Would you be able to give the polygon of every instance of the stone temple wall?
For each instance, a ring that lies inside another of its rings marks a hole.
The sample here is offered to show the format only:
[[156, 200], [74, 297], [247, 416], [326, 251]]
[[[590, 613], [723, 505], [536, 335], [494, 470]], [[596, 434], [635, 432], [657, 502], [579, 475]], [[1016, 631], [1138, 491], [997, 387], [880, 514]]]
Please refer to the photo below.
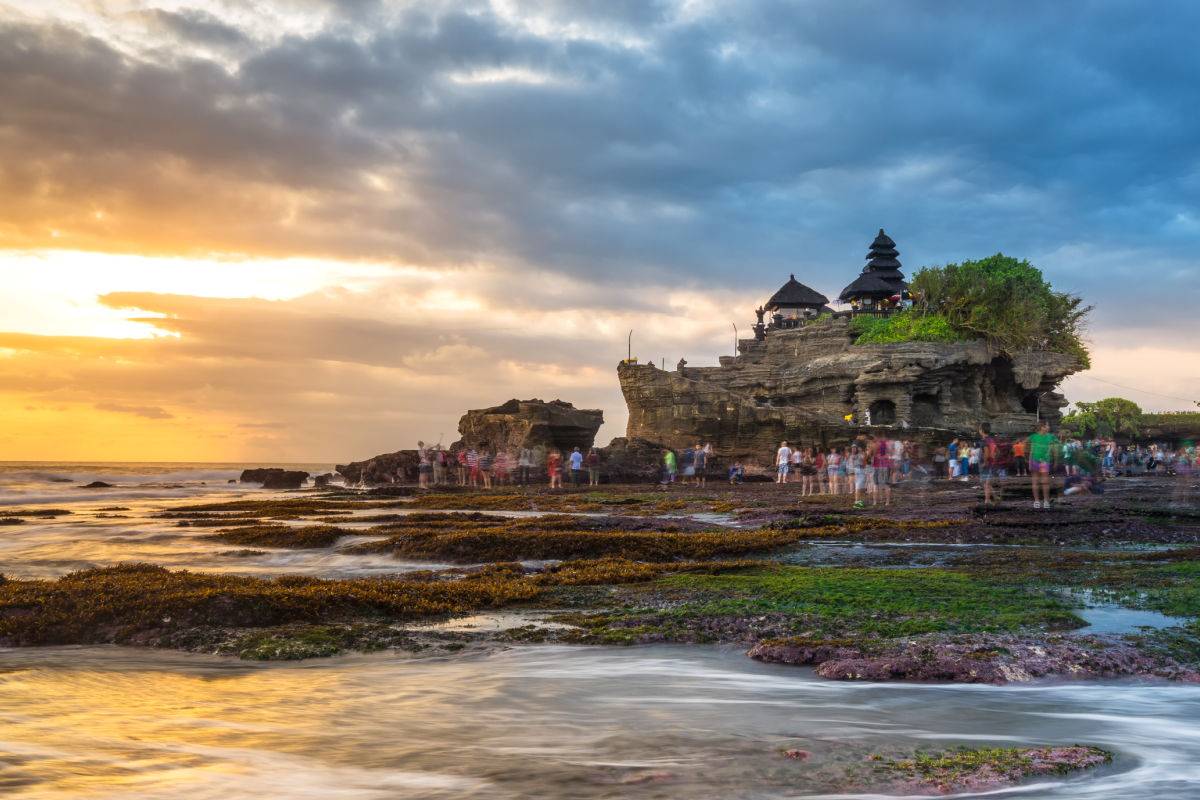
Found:
[[993, 351], [984, 341], [952, 344], [916, 343], [853, 345], [846, 319], [826, 319], [799, 329], [770, 331], [763, 342], [751, 339], [739, 341], [739, 355], [722, 357], [718, 367], [689, 367], [667, 372], [651, 365], [619, 364], [618, 375], [629, 412], [626, 439], [642, 439], [675, 448], [687, 447], [699, 441], [710, 442], [719, 456], [758, 462], [785, 440], [803, 445], [844, 446], [861, 433], [931, 442], [975, 434], [980, 422], [989, 421], [998, 435], [1015, 436], [1031, 432], [1038, 414], [1056, 424], [1066, 400], [1054, 390], [1062, 379], [1080, 369], [1074, 357], [1040, 351], [1011, 357]]

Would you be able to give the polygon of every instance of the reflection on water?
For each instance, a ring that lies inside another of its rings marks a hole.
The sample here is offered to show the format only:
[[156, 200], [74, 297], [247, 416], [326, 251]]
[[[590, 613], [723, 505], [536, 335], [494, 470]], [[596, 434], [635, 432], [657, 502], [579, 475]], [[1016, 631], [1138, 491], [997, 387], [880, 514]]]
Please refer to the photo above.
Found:
[[[814, 679], [810, 671], [752, 662], [738, 652], [706, 647], [572, 648], [519, 648], [484, 658], [435, 661], [380, 654], [287, 665], [253, 665], [207, 657], [106, 647], [0, 651], [0, 793], [14, 798], [385, 798], [826, 797], [844, 768], [872, 752], [900, 753], [964, 742], [1024, 746], [1053, 743], [1098, 745], [1117, 752], [1116, 763], [1095, 772], [1023, 788], [1008, 797], [1188, 800], [1200, 795], [1200, 686], [1131, 681], [1013, 687], [835, 683]], [[799, 763], [779, 755], [790, 747], [813, 751], [811, 760]]]

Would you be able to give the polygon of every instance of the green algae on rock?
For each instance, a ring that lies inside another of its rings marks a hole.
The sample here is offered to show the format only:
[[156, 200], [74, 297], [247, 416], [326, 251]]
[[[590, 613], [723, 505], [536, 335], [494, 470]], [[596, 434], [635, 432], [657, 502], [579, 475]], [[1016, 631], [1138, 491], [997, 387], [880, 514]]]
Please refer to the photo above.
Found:
[[1113, 753], [1096, 747], [1073, 745], [1065, 747], [1018, 748], [960, 747], [933, 753], [916, 752], [911, 758], [897, 759], [876, 755], [869, 757], [870, 775], [862, 775], [858, 770], [851, 773], [876, 790], [883, 789], [908, 794], [935, 792], [939, 794], [991, 791], [1018, 784], [1029, 777], [1066, 774], [1112, 762]]

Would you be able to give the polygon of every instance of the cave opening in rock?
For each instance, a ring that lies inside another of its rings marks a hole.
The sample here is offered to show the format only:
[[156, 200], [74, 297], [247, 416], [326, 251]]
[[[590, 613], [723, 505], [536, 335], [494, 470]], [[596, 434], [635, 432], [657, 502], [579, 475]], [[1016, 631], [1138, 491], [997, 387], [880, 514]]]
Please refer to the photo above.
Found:
[[871, 425], [892, 425], [895, 421], [895, 403], [890, 400], [877, 400], [870, 405], [869, 409]]
[[911, 419], [912, 424], [919, 427], [936, 427], [940, 420], [940, 414], [937, 396], [933, 394], [918, 394], [913, 397]]

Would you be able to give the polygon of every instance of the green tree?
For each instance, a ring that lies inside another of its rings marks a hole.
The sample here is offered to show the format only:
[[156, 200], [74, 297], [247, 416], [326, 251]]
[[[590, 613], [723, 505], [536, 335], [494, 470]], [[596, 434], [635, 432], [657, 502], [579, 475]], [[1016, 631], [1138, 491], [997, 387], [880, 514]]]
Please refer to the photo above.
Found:
[[1113, 397], [1091, 403], [1077, 402], [1078, 411], [1064, 417], [1062, 424], [1063, 428], [1082, 438], [1098, 437], [1109, 438], [1116, 436], [1136, 437], [1143, 423], [1143, 412], [1137, 404], [1127, 399]]
[[1053, 290], [1040, 271], [1026, 260], [1020, 260], [998, 253], [984, 259], [921, 269], [914, 275], [910, 288], [916, 298], [912, 314], [944, 318], [951, 330], [965, 338], [984, 338], [1000, 351], [1011, 355], [1028, 350], [1047, 350], [1075, 355], [1086, 369], [1090, 362], [1081, 334], [1091, 307], [1083, 305], [1079, 297]]

